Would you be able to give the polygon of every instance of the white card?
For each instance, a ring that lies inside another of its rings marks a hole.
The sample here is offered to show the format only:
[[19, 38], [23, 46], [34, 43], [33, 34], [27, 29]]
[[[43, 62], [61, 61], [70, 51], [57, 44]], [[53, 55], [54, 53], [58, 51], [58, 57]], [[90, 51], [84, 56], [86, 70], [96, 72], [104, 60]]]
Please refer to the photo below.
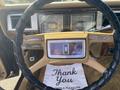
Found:
[[72, 90], [81, 89], [87, 86], [88, 86], [84, 71], [82, 65], [83, 64], [77, 64], [69, 65], [59, 66], [49, 65], [49, 63], [46, 67], [45, 75], [43, 83], [54, 88], [58, 88], [64, 90]]

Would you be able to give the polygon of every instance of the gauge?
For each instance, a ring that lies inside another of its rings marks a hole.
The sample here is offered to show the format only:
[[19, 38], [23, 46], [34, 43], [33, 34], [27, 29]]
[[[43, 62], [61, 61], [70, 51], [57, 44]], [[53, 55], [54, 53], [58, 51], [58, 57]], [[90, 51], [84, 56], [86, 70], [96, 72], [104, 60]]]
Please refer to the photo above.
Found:
[[55, 22], [49, 22], [48, 21], [47, 26], [49, 30], [53, 30], [54, 31], [58, 29], [58, 24]]
[[41, 33], [56, 32], [61, 32], [59, 31], [63, 30], [63, 15], [61, 14], [52, 14], [50, 15], [39, 15], [39, 24], [41, 31]]
[[71, 29], [75, 31], [87, 31], [95, 26], [95, 13], [83, 13], [79, 14], [72, 14], [71, 17]]
[[77, 21], [79, 22], [75, 23], [74, 28], [75, 31], [83, 31], [84, 29], [84, 21]]

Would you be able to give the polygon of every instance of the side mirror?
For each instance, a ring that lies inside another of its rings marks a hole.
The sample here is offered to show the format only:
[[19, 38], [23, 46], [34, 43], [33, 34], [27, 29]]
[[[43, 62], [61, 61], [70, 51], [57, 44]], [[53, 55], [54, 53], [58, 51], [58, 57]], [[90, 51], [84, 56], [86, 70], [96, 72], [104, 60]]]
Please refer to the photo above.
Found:
[[14, 46], [12, 41], [6, 37], [1, 28], [0, 30], [0, 80], [1, 80], [12, 77], [17, 76], [19, 73], [19, 69], [16, 62], [14, 52]]

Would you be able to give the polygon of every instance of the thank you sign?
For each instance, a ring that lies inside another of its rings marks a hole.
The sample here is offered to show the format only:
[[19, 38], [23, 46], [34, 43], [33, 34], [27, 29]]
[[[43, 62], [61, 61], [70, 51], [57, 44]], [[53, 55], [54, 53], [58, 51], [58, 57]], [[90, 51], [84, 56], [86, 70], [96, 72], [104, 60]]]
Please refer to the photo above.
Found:
[[73, 65], [57, 66], [51, 65], [47, 65], [44, 79], [44, 83], [49, 86], [56, 88], [58, 88], [64, 90], [72, 90], [81, 89], [87, 86], [87, 83], [84, 72], [82, 65], [83, 64], [73, 64]]

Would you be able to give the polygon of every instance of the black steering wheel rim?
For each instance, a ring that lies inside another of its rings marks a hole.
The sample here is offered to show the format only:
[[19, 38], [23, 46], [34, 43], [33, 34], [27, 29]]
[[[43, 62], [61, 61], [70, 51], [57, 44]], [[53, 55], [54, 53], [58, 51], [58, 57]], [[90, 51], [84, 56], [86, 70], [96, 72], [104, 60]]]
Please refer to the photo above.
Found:
[[[81, 90], [96, 90], [101, 89], [99, 88], [106, 84], [107, 80], [108, 82], [112, 76], [112, 75], [115, 71], [120, 61], [120, 50], [119, 46], [120, 42], [119, 35], [120, 37], [120, 23], [117, 17], [112, 11], [109, 6], [104, 3], [100, 0], [82, 0], [80, 1], [85, 1], [89, 4], [95, 7], [99, 10], [106, 16], [107, 16], [106, 19], [107, 17], [113, 27], [116, 31], [114, 34], [114, 44], [115, 42], [114, 47], [115, 45], [114, 51], [113, 60], [109, 67], [103, 74], [100, 78], [100, 79], [96, 81], [87, 87], [86, 87], [82, 89], [78, 89]], [[36, 87], [40, 89], [41, 90], [59, 90], [61, 89], [56, 89], [49, 87], [42, 83], [36, 78], [34, 77], [32, 73], [27, 67], [24, 61], [24, 58], [22, 52], [21, 46], [23, 42], [23, 34], [25, 27], [25, 25], [33, 14], [34, 14], [34, 10], [39, 9], [37, 8], [41, 8], [47, 3], [53, 2], [55, 0], [38, 0], [36, 1], [26, 9], [23, 15], [19, 21], [16, 27], [17, 32], [16, 39], [16, 45], [15, 50], [16, 50], [15, 52], [16, 58], [18, 65], [21, 70], [23, 74], [28, 80], [30, 82]]]

